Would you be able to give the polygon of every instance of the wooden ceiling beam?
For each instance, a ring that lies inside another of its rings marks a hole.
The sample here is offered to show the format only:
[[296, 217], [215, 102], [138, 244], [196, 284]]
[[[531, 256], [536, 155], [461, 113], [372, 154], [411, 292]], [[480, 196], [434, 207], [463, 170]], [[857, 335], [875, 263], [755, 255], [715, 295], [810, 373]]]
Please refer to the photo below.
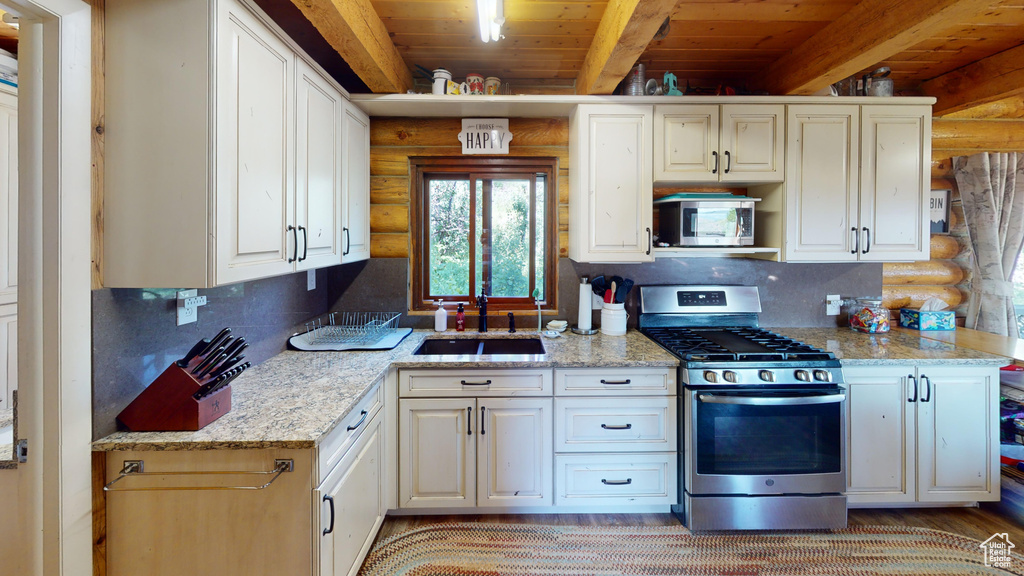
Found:
[[1011, 97], [1024, 95], [1024, 45], [1020, 45], [975, 62], [922, 83], [921, 88], [925, 95], [937, 97], [937, 101], [933, 108], [933, 114], [940, 115], [959, 111], [1001, 100]]
[[772, 94], [811, 94], [837, 81], [876, 65], [890, 56], [897, 54], [942, 31], [954, 27], [990, 7], [992, 0], [862, 0], [858, 4], [771, 65], [762, 73], [751, 79], [750, 87], [765, 90]]
[[678, 0], [609, 0], [605, 11], [577, 78], [576, 94], [610, 94], [630, 70], [647, 47], [662, 24], [672, 13]]
[[368, 0], [290, 0], [330, 44], [344, 59], [373, 93], [404, 93], [413, 86], [412, 74], [390, 38], [388, 31]]

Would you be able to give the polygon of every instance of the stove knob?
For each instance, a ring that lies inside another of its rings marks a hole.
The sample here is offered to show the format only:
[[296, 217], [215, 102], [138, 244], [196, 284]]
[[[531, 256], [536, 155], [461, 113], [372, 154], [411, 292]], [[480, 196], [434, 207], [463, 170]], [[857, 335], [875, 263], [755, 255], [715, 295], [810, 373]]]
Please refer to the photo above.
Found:
[[703, 374], [705, 380], [710, 383], [715, 383], [718, 381], [716, 372], [710, 370], [706, 370]]
[[796, 370], [795, 375], [796, 379], [805, 382], [811, 382], [811, 374], [806, 370]]
[[813, 370], [814, 380], [825, 382], [831, 382], [831, 373], [826, 370]]
[[758, 374], [759, 378], [763, 381], [768, 382], [775, 382], [775, 377], [774, 373], [770, 370], [760, 370]]
[[724, 379], [728, 382], [733, 383], [738, 383], [738, 375], [736, 372], [729, 370], [725, 370], [722, 375]]

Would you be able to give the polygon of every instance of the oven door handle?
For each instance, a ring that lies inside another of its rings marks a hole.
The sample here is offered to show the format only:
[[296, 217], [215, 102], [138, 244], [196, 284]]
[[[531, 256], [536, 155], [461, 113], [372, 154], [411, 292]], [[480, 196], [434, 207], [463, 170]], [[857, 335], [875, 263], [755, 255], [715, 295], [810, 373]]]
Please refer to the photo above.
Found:
[[730, 396], [721, 396], [710, 394], [697, 394], [696, 396], [699, 401], [707, 403], [756, 406], [782, 406], [805, 405], [836, 403], [843, 402], [846, 398], [845, 394], [836, 394], [790, 397], [752, 397]]

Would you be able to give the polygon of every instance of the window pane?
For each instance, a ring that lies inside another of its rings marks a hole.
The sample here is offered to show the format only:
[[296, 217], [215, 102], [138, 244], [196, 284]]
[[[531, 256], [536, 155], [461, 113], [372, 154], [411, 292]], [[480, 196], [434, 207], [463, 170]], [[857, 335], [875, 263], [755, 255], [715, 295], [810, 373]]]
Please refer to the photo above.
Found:
[[536, 279], [535, 286], [540, 292], [539, 300], [546, 300], [545, 287], [545, 274], [544, 265], [546, 257], [547, 240], [545, 232], [546, 228], [546, 206], [545, 202], [546, 196], [545, 180], [542, 174], [537, 174], [536, 189], [535, 234], [534, 238], [535, 250], [535, 261]]
[[530, 230], [529, 223], [530, 201], [530, 182], [526, 180], [492, 180], [491, 201], [492, 251], [491, 294], [500, 297], [530, 297], [529, 277], [530, 267]]
[[465, 180], [430, 180], [428, 189], [429, 213], [430, 278], [429, 294], [433, 296], [469, 296], [469, 211], [470, 205], [469, 182]]

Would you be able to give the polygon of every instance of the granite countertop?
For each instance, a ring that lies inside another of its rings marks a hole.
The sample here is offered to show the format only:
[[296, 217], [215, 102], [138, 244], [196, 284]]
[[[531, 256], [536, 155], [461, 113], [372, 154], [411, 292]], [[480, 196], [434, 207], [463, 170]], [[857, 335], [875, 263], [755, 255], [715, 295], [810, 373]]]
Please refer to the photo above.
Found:
[[248, 370], [232, 383], [232, 410], [201, 430], [192, 432], [118, 432], [92, 443], [95, 451], [288, 448], [305, 449], [314, 447], [336, 426], [369, 391], [370, 386], [387, 372], [389, 368], [532, 368], [624, 366], [671, 367], [679, 365], [677, 359], [636, 331], [629, 331], [626, 336], [580, 336], [567, 332], [554, 339], [543, 338], [547, 355], [496, 356], [413, 356], [413, 352], [425, 338], [538, 337], [537, 331], [522, 331], [512, 334], [494, 331], [482, 335], [475, 332], [435, 334], [431, 331], [415, 331], [393, 350], [381, 351], [321, 352], [286, 351]]
[[17, 468], [17, 463], [14, 457], [13, 432], [14, 419], [14, 408], [0, 409], [0, 431], [8, 427], [12, 427], [12, 433], [10, 437], [5, 434], [0, 437], [0, 469], [13, 468]]
[[772, 331], [833, 353], [841, 360], [844, 366], [899, 365], [912, 361], [916, 364], [1005, 366], [1013, 361], [1009, 358], [954, 345], [934, 338], [927, 332], [894, 330], [880, 334], [870, 334], [858, 332], [845, 327], [831, 328], [766, 328]]

